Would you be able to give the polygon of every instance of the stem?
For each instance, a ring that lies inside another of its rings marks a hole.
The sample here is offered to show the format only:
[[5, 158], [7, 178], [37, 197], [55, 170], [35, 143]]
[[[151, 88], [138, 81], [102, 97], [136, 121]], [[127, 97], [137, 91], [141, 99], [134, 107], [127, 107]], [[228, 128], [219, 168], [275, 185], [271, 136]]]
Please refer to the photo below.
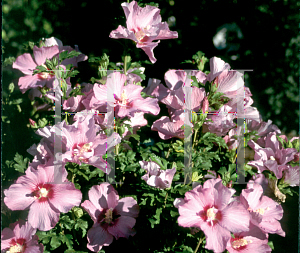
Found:
[[168, 192], [167, 191], [166, 196], [164, 202], [164, 207], [163, 207], [164, 209], [166, 205], [166, 201], [168, 196]]
[[200, 238], [196, 248], [194, 252], [194, 253], [198, 253], [197, 252], [204, 238], [203, 236], [202, 238]]
[[166, 159], [169, 157], [171, 149], [172, 141], [172, 139], [170, 143], [170, 144], [167, 155], [166, 154]]
[[124, 58], [124, 73], [126, 76], [127, 70], [127, 60], [128, 56], [126, 55]]
[[196, 142], [196, 138], [198, 131], [198, 129], [196, 129], [195, 132], [193, 142], [192, 148], [194, 148], [194, 146]]

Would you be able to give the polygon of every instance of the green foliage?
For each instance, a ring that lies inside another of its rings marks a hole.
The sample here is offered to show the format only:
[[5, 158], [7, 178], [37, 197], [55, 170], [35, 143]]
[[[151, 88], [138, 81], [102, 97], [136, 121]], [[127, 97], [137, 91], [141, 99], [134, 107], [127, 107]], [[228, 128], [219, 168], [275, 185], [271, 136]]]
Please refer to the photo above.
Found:
[[[15, 170], [19, 172], [24, 173], [24, 172], [27, 168], [28, 167], [29, 159], [27, 158], [23, 159], [23, 156], [17, 153], [16, 152], [14, 159], [15, 163], [14, 166]], [[7, 160], [6, 162], [8, 162]], [[8, 166], [8, 163], [7, 164]]]

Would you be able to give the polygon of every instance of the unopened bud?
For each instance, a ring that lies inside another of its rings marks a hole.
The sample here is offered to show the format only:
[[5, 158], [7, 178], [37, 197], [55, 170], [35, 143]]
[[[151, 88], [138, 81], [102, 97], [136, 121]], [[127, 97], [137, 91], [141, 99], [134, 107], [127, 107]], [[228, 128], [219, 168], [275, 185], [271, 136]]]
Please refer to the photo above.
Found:
[[30, 125], [34, 127], [36, 126], [36, 122], [33, 120], [29, 118]]

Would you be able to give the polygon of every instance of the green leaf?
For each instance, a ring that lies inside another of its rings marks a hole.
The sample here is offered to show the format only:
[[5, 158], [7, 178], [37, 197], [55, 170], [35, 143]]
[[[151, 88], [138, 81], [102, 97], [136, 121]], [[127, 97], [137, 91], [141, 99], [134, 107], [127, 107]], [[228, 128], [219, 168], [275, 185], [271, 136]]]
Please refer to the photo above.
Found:
[[15, 62], [16, 58], [14, 57], [8, 57], [7, 59], [6, 57], [2, 65], [4, 67], [5, 67], [9, 65], [11, 65]]
[[87, 230], [88, 226], [88, 222], [83, 220], [79, 218], [79, 220], [78, 218], [74, 227], [76, 231], [77, 229], [77, 232], [80, 228], [82, 231], [82, 238], [85, 237]]
[[8, 88], [11, 94], [14, 90], [14, 83], [12, 83], [14, 82], [10, 83]]
[[23, 173], [27, 169], [29, 160], [28, 158], [23, 159], [23, 156], [17, 153], [16, 154], [14, 158], [14, 161], [17, 163], [15, 164], [14, 165], [15, 170], [20, 172]]
[[51, 248], [52, 246], [51, 250], [53, 250], [57, 248], [61, 245], [62, 239], [62, 235], [56, 236], [56, 235], [52, 237], [50, 243]]
[[66, 244], [68, 248], [69, 249], [73, 249], [73, 236], [70, 234], [65, 234], [63, 238], [63, 242], [66, 243]]
[[272, 241], [268, 241], [268, 244], [272, 250], [274, 250], [274, 246]]
[[146, 78], [145, 74], [142, 73], [143, 71], [139, 69], [137, 69], [133, 71], [128, 74], [135, 74], [139, 76], [144, 80], [146, 79]]

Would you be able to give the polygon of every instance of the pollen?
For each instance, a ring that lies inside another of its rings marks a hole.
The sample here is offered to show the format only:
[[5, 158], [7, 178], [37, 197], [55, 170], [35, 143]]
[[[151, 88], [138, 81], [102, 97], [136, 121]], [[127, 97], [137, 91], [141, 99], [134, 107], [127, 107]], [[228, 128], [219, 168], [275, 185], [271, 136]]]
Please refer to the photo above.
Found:
[[17, 243], [17, 244], [11, 247], [10, 248], [8, 252], [11, 253], [15, 253], [24, 252], [24, 246]]
[[274, 156], [270, 156], [270, 160], [275, 160]]
[[105, 223], [111, 224], [110, 223], [112, 222], [113, 216], [113, 211], [111, 207], [110, 209], [108, 209], [105, 213], [105, 218], [104, 219]]
[[43, 188], [42, 187], [39, 191], [40, 195], [40, 199], [42, 197], [47, 197], [48, 192], [47, 189]]
[[[237, 239], [239, 240], [235, 240], [231, 242], [232, 248], [237, 249], [243, 246], [244, 246], [248, 245], [248, 241], [244, 239]], [[249, 241], [250, 244], [252, 241]]]
[[128, 102], [128, 98], [125, 90], [124, 89], [121, 95], [120, 102], [119, 104], [122, 106], [126, 106]]
[[206, 222], [210, 222], [212, 226], [214, 225], [213, 221], [217, 220], [216, 218], [216, 214], [217, 216], [218, 210], [214, 207], [210, 208], [209, 208], [206, 213], [207, 218]]

